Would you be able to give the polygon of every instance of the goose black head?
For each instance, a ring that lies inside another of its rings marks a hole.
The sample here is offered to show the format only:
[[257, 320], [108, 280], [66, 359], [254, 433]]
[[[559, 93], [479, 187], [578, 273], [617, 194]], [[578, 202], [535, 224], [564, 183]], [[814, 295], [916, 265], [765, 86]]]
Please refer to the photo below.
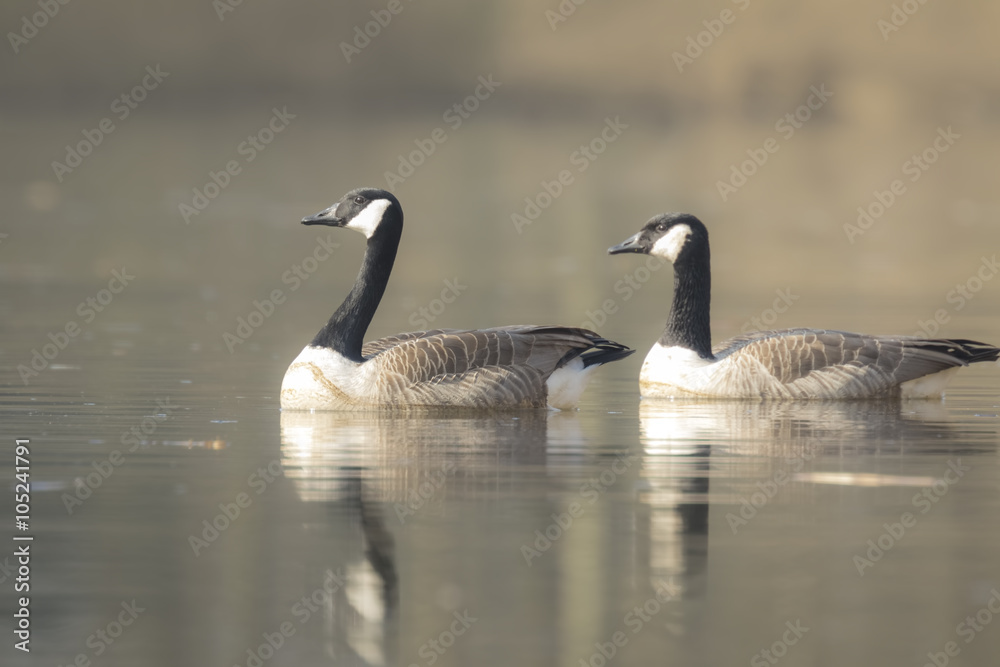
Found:
[[386, 191], [373, 188], [359, 188], [349, 192], [337, 203], [320, 212], [302, 219], [302, 225], [324, 225], [352, 229], [360, 232], [370, 239], [380, 230], [387, 229], [400, 233], [403, 219], [401, 206], [395, 196]]
[[694, 216], [686, 213], [665, 213], [650, 219], [639, 232], [619, 244], [608, 249], [608, 254], [639, 253], [661, 257], [675, 264], [683, 261], [698, 249], [708, 250], [708, 233], [703, 223]]

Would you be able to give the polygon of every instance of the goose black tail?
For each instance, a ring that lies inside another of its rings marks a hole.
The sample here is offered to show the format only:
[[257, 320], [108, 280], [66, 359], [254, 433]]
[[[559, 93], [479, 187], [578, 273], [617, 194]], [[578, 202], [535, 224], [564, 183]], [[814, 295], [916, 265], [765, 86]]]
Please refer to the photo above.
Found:
[[1000, 348], [981, 342], [965, 339], [916, 339], [911, 343], [912, 347], [933, 351], [950, 356], [962, 365], [980, 362], [995, 361], [1000, 357]]
[[605, 364], [625, 358], [634, 353], [635, 350], [616, 342], [601, 338], [593, 339], [593, 348], [580, 355], [585, 368], [595, 365]]
[[958, 344], [963, 353], [963, 360], [969, 363], [996, 361], [1000, 356], [1000, 348], [981, 342], [963, 339], [950, 341]]

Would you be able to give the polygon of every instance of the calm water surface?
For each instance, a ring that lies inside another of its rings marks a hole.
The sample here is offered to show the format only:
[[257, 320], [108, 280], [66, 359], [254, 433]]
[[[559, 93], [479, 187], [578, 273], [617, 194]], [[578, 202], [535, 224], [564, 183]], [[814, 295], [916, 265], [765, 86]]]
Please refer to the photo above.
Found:
[[[718, 22], [720, 7], [703, 3], [589, 2], [555, 30], [556, 2], [412, 3], [355, 59], [337, 46], [387, 4], [298, 2], [74, 3], [26, 0], [0, 8], [7, 35], [47, 22], [0, 73], [0, 458], [0, 487], [13, 492], [14, 439], [31, 440], [31, 655], [14, 650], [13, 493], [0, 493], [0, 667], [621, 666], [994, 666], [1000, 664], [1000, 469], [998, 465], [1000, 366], [983, 364], [959, 373], [944, 403], [759, 404], [639, 401], [636, 380], [643, 355], [663, 328], [671, 269], [605, 253], [658, 212], [687, 210], [703, 219], [712, 233], [713, 323], [718, 340], [754, 323], [910, 334], [917, 330], [1000, 343], [1000, 201], [996, 181], [1000, 136], [995, 2], [722, 3], [739, 20], [691, 65], [678, 70], [673, 54]], [[363, 249], [359, 235], [297, 224], [358, 186], [381, 186], [439, 127], [447, 136], [396, 189], [407, 218], [402, 246], [369, 337], [424, 328], [584, 322], [640, 351], [601, 372], [574, 413], [282, 415], [277, 396], [283, 371], [351, 287]], [[27, 386], [16, 370], [71, 322], [81, 331]], [[285, 301], [243, 342], [229, 350], [222, 337], [279, 289]], [[123, 119], [110, 104], [136, 85], [148, 65], [171, 74]], [[488, 75], [503, 83], [458, 128], [443, 117]], [[106, 118], [116, 127], [68, 175], [53, 166]], [[114, 270], [136, 276], [92, 317], [78, 305], [107, 289]], [[878, 23], [920, 4], [899, 33], [881, 33]], [[273, 140], [251, 160], [239, 146], [265, 129]], [[775, 125], [799, 109], [811, 118], [790, 136]], [[906, 165], [929, 150], [933, 166], [913, 179]], [[267, 129], [276, 108], [295, 116], [279, 134]], [[821, 109], [802, 107], [818, 87], [833, 94]], [[932, 146], [941, 132], [961, 137], [941, 155]], [[597, 141], [599, 158], [580, 164], [578, 150]], [[213, 196], [195, 216], [182, 210], [208, 191]], [[600, 138], [611, 121], [626, 125], [612, 143]], [[855, 232], [859, 208], [878, 219]], [[285, 280], [309, 262], [308, 277]]]
[[[921, 665], [954, 641], [952, 664], [994, 665], [1000, 644], [1000, 597], [997, 368], [965, 370], [944, 403], [776, 403], [639, 401], [635, 380], [643, 352], [597, 379], [578, 412], [420, 414], [407, 416], [280, 413], [277, 402], [286, 332], [264, 330], [234, 356], [151, 315], [94, 327], [90, 336], [37, 378], [31, 392], [10, 391], [3, 400], [5, 438], [31, 438], [34, 648], [29, 659], [11, 650], [5, 665], [69, 665], [80, 656], [96, 665], [714, 665], [845, 665]], [[10, 349], [27, 349], [38, 340], [24, 333]]]

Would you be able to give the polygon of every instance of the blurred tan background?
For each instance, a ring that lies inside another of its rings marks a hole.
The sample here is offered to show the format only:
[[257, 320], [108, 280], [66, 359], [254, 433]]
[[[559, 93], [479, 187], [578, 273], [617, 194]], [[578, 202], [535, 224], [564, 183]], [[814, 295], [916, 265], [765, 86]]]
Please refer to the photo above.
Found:
[[[406, 214], [406, 231], [393, 280], [369, 336], [413, 329], [414, 313], [438, 296], [449, 278], [469, 286], [433, 326], [479, 326], [520, 322], [582, 323], [609, 298], [618, 309], [599, 330], [643, 348], [661, 328], [669, 300], [669, 268], [626, 300], [616, 284], [640, 266], [639, 258], [606, 257], [605, 251], [661, 210], [685, 210], [700, 216], [712, 231], [716, 338], [732, 334], [769, 307], [779, 289], [800, 297], [772, 326], [818, 326], [911, 334], [940, 308], [950, 316], [942, 333], [988, 335], [995, 327], [1000, 281], [989, 281], [959, 308], [948, 296], [1000, 248], [1000, 203], [993, 160], [1000, 151], [999, 6], [976, 1], [907, 3], [908, 15], [886, 2], [585, 2], [555, 23], [560, 3], [409, 0], [343, 4], [246, 0], [234, 6], [203, 1], [68, 3], [15, 52], [10, 33], [25, 35], [24, 19], [41, 11], [37, 2], [5, 2], [0, 17], [5, 34], [0, 83], [0, 130], [3, 134], [0, 276], [6, 288], [0, 310], [7, 322], [27, 312], [38, 331], [62, 325], [80, 299], [106, 283], [112, 267], [133, 267], [138, 277], [108, 320], [163, 321], [225, 353], [221, 337], [259, 299], [283, 284], [283, 273], [314, 251], [317, 232], [297, 223], [358, 185], [386, 186], [386, 174], [439, 127], [448, 137], [396, 190]], [[348, 290], [363, 252], [361, 239], [333, 229], [339, 249], [293, 296], [257, 344], [273, 339], [282, 360], [302, 345]], [[116, 128], [60, 183], [52, 167], [107, 116]], [[520, 234], [511, 220], [564, 169], [574, 181]], [[188, 225], [179, 211], [232, 159], [241, 171]], [[771, 137], [779, 148], [724, 202], [718, 184]], [[897, 178], [907, 189], [870, 228], [851, 240], [845, 230]], [[296, 116], [250, 163], [239, 146], [267, 125], [275, 107]], [[169, 74], [121, 121], [111, 105], [157, 67]], [[903, 169], [947, 128], [959, 136], [914, 183]], [[628, 126], [581, 172], [573, 153], [599, 136], [609, 117]], [[490, 76], [501, 85], [454, 129], [444, 115]], [[812, 88], [831, 94], [790, 137], [776, 125], [808, 101]], [[377, 34], [348, 61], [343, 49], [367, 26]], [[678, 72], [675, 53], [691, 54], [688, 38], [708, 45]], [[392, 20], [375, 30], [372, 12]]]
[[[646, 351], [662, 330], [670, 300], [671, 268], [650, 272], [643, 257], [605, 254], [657, 212], [688, 211], [706, 221], [712, 236], [715, 341], [749, 328], [818, 327], [910, 335], [932, 320], [938, 334], [1000, 342], [1000, 208], [995, 161], [1000, 152], [1000, 4], [974, 0], [618, 2], [403, 0], [339, 3], [263, 0], [93, 1], [7, 0], [0, 8], [0, 395], [10, 436], [34, 438], [40, 542], [33, 617], [45, 664], [65, 664], [133, 596], [151, 609], [101, 664], [235, 664], [340, 562], [365, 566], [360, 498], [362, 473], [400, 495], [375, 495], [377, 506], [399, 497], [447, 460], [460, 469], [415, 522], [401, 526], [387, 507], [401, 584], [399, 623], [317, 622], [272, 663], [317, 664], [341, 634], [398, 644], [404, 659], [440, 630], [441, 591], [464, 590], [485, 621], [439, 664], [469, 664], [473, 653], [519, 664], [576, 664], [610, 636], [655, 575], [693, 582], [686, 597], [630, 650], [641, 665], [676, 654], [680, 664], [730, 664], [773, 644], [785, 619], [801, 617], [818, 629], [797, 651], [844, 664], [912, 664], [953, 638], [956, 621], [986, 604], [976, 596], [995, 580], [995, 483], [997, 366], [982, 363], [961, 373], [945, 405], [752, 409], [699, 405], [640, 406], [636, 379]], [[422, 163], [394, 187], [406, 214], [403, 245], [368, 339], [424, 327], [476, 327], [522, 323], [590, 324], [639, 352], [597, 374], [577, 413], [466, 420], [345, 424], [331, 436], [292, 426], [302, 443], [279, 432], [278, 390], [285, 368], [345, 296], [355, 277], [365, 244], [359, 234], [298, 224], [359, 185], [380, 186], [412, 156]], [[940, 475], [951, 455], [977, 461], [975, 471], [874, 574], [858, 580], [850, 558], [911, 505], [912, 489], [891, 481]], [[816, 469], [890, 480], [879, 490], [792, 484], [744, 537], [732, 535], [724, 515], [753, 486], [791, 468], [777, 458], [816, 440], [829, 449]], [[644, 457], [546, 560], [524, 569], [517, 545], [573, 501], [586, 477], [601, 474], [620, 450]], [[248, 485], [248, 474], [279, 462], [299, 485], [275, 484], [210, 553], [193, 561], [188, 536]], [[76, 484], [169, 396], [161, 427], [79, 514], [67, 515], [56, 490]], [[242, 344], [229, 350], [224, 338], [278, 289], [284, 298]], [[46, 368], [26, 384], [18, 371], [41, 349], [53, 351]], [[995, 656], [997, 629], [988, 629], [963, 656]], [[52, 166], [91, 139], [101, 142], [75, 166]], [[104, 290], [112, 300], [88, 321], [79, 308]], [[881, 205], [883, 213], [859, 234], [844, 229]], [[123, 269], [135, 278], [112, 298], [108, 280]], [[534, 215], [525, 200], [542, 203], [562, 174], [562, 192]], [[80, 331], [64, 350], [53, 342], [70, 322]], [[314, 503], [317, 487], [346, 492]], [[339, 244], [328, 257], [316, 239]]]

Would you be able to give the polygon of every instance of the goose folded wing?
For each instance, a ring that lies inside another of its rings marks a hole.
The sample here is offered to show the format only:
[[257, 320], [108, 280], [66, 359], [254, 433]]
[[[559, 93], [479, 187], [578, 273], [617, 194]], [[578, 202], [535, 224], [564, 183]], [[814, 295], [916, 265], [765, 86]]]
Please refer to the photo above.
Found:
[[449, 333], [459, 333], [461, 330], [436, 329], [438, 330], [417, 331], [397, 334], [364, 343], [362, 350], [362, 356], [367, 359], [407, 341]]
[[718, 358], [736, 355], [752, 358], [782, 383], [788, 385], [805, 378], [843, 383], [859, 383], [867, 386], [869, 390], [886, 389], [907, 381], [954, 367], [965, 365], [975, 357], [977, 351], [966, 345], [972, 341], [931, 340], [907, 337], [873, 336], [830, 330], [791, 329], [778, 331], [757, 332], [732, 339], [715, 352]]
[[477, 330], [442, 330], [402, 334], [366, 344], [364, 354], [385, 369], [412, 384], [429, 381], [439, 376], [461, 374], [472, 370], [491, 367], [513, 368], [527, 366], [541, 374], [542, 382], [558, 367], [604, 340], [585, 330], [562, 327], [511, 326]]
[[477, 408], [486, 408], [500, 403], [510, 406], [541, 408], [547, 404], [546, 374], [531, 365], [493, 366], [473, 368], [464, 372], [438, 374], [429, 379], [412, 384], [407, 390], [415, 395], [433, 397], [434, 403]]

